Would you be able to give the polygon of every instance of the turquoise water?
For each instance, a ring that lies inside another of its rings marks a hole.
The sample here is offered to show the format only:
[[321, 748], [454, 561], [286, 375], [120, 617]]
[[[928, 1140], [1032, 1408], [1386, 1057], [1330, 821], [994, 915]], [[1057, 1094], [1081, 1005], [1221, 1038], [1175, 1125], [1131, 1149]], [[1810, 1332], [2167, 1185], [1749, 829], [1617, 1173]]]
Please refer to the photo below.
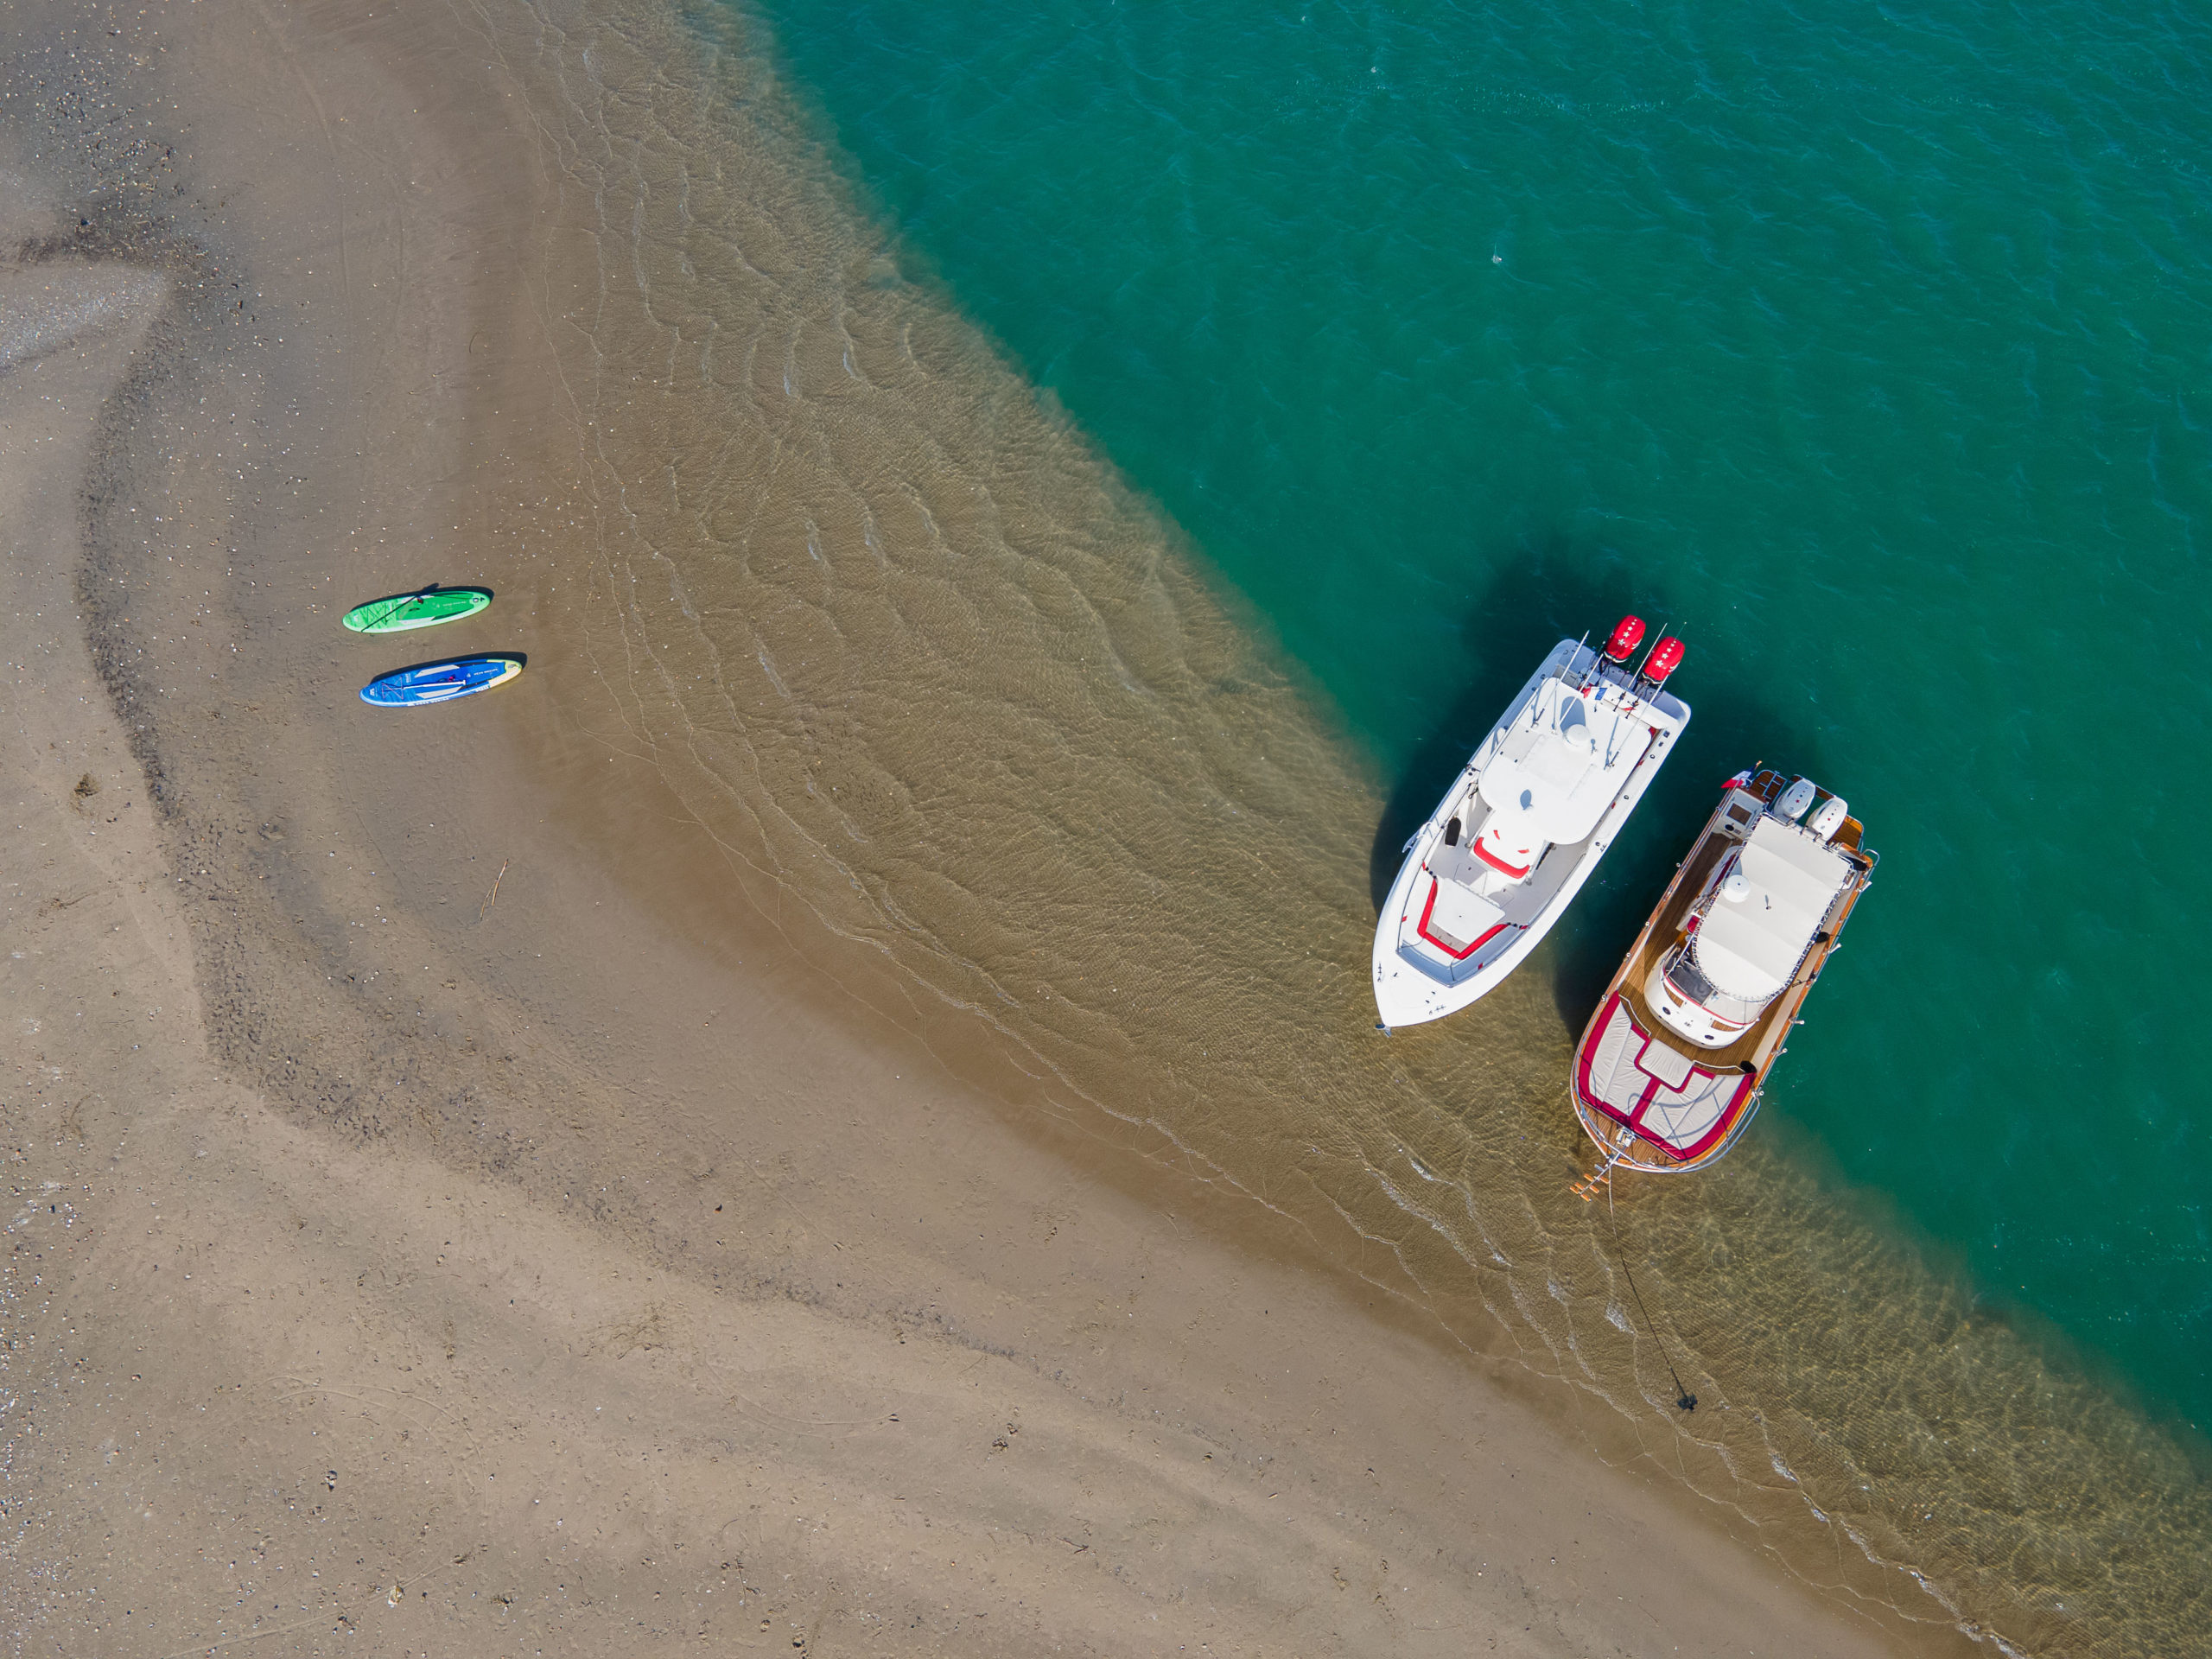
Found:
[[1730, 771], [1758, 759], [1805, 771], [1848, 796], [1886, 861], [1776, 1082], [1759, 1133], [1783, 1136], [1961, 1262], [1986, 1304], [2055, 1327], [2157, 1411], [2212, 1424], [2212, 1232], [2203, 1194], [2208, 1111], [2191, 1054], [2211, 976], [2195, 938], [2209, 909], [2207, 649], [2212, 345], [2212, 16], [2170, 7], [1810, 4], [1790, 8], [1552, 4], [1353, 6], [980, 0], [964, 8], [767, 0], [773, 46], [920, 276], [940, 283], [1182, 527], [1327, 696], [1392, 800], [1376, 836], [1377, 871], [1543, 646], [1634, 608], [1686, 636], [1690, 737], [1557, 944], [1559, 1000], [1577, 1024]]

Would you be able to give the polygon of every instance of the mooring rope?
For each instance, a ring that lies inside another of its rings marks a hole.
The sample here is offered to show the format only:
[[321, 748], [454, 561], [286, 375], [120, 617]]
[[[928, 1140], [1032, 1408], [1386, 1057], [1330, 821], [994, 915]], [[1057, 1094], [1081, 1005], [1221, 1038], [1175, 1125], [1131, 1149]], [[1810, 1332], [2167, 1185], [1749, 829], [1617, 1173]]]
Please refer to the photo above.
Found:
[[1697, 1397], [1684, 1387], [1637, 1287], [1619, 1231], [1617, 1213], [1613, 1205], [1609, 1167], [1605, 1173], [1609, 1220], [1614, 1236], [1617, 1253], [1625, 1277], [1647, 1328], [1658, 1345], [1676, 1390], [1676, 1406], [1685, 1412], [1694, 1411]]

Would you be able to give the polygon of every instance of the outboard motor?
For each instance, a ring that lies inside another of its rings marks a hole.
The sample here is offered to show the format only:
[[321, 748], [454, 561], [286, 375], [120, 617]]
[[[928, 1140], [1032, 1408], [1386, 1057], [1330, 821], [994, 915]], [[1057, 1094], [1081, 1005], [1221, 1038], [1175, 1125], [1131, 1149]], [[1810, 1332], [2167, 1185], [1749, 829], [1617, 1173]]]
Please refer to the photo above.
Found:
[[1847, 816], [1847, 804], [1842, 798], [1832, 796], [1815, 810], [1807, 823], [1807, 827], [1826, 842], [1833, 839], [1843, 825]]
[[1662, 638], [1655, 645], [1640, 670], [1638, 677], [1656, 688], [1680, 665], [1685, 652], [1685, 646], [1677, 638], [1668, 636]]
[[1615, 664], [1624, 665], [1643, 638], [1646, 626], [1640, 618], [1630, 613], [1619, 620], [1605, 646], [1605, 657]]
[[1802, 817], [1815, 798], [1816, 787], [1809, 779], [1800, 777], [1794, 779], [1783, 792], [1772, 809], [1777, 815], [1794, 822]]

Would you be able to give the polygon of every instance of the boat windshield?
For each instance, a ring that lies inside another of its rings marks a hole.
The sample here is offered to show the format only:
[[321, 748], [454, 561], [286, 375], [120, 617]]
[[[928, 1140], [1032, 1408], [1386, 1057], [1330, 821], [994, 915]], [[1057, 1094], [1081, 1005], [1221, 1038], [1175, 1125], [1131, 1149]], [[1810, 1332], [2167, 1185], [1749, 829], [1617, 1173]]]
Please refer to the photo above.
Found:
[[1732, 1024], [1747, 1026], [1755, 1020], [1771, 998], [1748, 999], [1719, 989], [1701, 970], [1687, 946], [1678, 945], [1668, 958], [1662, 970], [1666, 981], [1680, 997]]

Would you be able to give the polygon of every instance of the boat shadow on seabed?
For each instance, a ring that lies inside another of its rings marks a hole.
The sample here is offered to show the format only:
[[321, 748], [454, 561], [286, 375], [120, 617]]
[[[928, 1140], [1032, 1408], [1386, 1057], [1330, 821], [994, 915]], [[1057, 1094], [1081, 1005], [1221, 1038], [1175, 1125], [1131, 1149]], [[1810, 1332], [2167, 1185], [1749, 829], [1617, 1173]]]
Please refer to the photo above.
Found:
[[1370, 848], [1370, 904], [1377, 916], [1402, 864], [1405, 846], [1525, 678], [1529, 658], [1560, 638], [1577, 638], [1625, 611], [1652, 617], [1686, 639], [1691, 656], [1678, 689], [1696, 714], [1630, 823], [1548, 942], [1558, 1010], [1569, 1029], [1580, 1031], [1710, 808], [1723, 779], [1760, 760], [1808, 775], [1822, 776], [1818, 745], [1722, 664], [1716, 642], [1699, 636], [1696, 617], [1686, 617], [1619, 558], [1577, 553], [1560, 537], [1514, 550], [1459, 628], [1471, 667], [1463, 691], [1427, 731], [1394, 783]]

